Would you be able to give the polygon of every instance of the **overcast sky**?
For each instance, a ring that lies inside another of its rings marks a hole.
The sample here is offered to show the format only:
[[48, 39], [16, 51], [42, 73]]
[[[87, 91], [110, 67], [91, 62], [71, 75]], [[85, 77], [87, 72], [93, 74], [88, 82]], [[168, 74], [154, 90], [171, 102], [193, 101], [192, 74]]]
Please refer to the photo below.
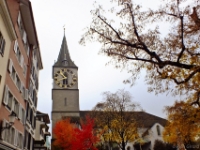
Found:
[[[164, 118], [167, 116], [163, 112], [163, 108], [164, 106], [173, 104], [174, 98], [166, 95], [159, 95], [157, 96], [152, 93], [147, 93], [147, 86], [144, 82], [144, 76], [145, 72], [141, 73], [141, 78], [137, 80], [135, 86], [131, 87], [128, 85], [123, 84], [123, 80], [128, 78], [131, 76], [124, 69], [123, 71], [115, 69], [113, 65], [107, 66], [104, 65], [110, 60], [105, 56], [97, 54], [100, 47], [99, 43], [89, 43], [85, 46], [83, 46], [78, 43], [83, 33], [83, 29], [90, 25], [92, 16], [90, 15], [90, 11], [93, 7], [93, 0], [31, 0], [32, 4], [35, 21], [40, 47], [44, 69], [40, 71], [40, 75], [38, 110], [48, 114], [51, 118], [52, 98], [51, 99], [52, 84], [52, 65], [58, 56], [64, 34], [63, 27], [65, 24], [65, 33], [70, 53], [72, 59], [78, 67], [78, 78], [80, 109], [83, 110], [91, 110], [98, 102], [102, 101], [102, 92], [106, 91], [115, 92], [119, 89], [124, 89], [131, 92], [134, 101], [140, 103], [143, 109], [147, 112]], [[157, 0], [153, 0], [149, 1], [145, 0], [140, 0], [140, 4], [150, 7], [153, 5], [154, 7], [158, 6]], [[108, 6], [109, 0], [95, 0], [100, 1], [104, 4]]]

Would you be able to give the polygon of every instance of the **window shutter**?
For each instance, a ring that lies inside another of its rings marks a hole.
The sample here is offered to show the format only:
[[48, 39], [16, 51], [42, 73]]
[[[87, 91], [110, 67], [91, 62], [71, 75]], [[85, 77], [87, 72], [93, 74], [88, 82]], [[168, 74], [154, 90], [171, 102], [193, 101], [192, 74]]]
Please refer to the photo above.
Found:
[[22, 38], [24, 43], [28, 42], [27, 41], [27, 35], [25, 31], [23, 33], [23, 38]]
[[28, 89], [25, 89], [24, 99], [28, 101]]
[[21, 106], [22, 110], [22, 123], [25, 124], [25, 111]]
[[3, 102], [6, 106], [8, 103], [8, 86], [6, 84], [4, 91], [4, 95]]
[[25, 62], [23, 65], [23, 72], [26, 77], [27, 68]]
[[2, 42], [2, 44], [0, 48], [0, 51], [2, 55], [4, 54], [5, 44], [5, 39], [3, 39]]
[[22, 82], [21, 81], [20, 88], [20, 93], [21, 91], [23, 97], [23, 94], [24, 96], [23, 91], [24, 86]]
[[27, 54], [29, 58], [29, 53], [30, 49], [28, 43], [27, 46]]
[[15, 136], [14, 141], [14, 145], [17, 146], [18, 138], [18, 132], [15, 128]]
[[8, 70], [10, 74], [12, 73], [12, 69], [13, 65], [12, 59], [9, 59], [9, 63]]
[[16, 99], [14, 97], [12, 100], [12, 105], [11, 110], [15, 112], [17, 116], [17, 113], [15, 111], [15, 103]]
[[18, 115], [20, 120], [22, 121], [22, 107], [19, 103], [19, 115]]
[[[0, 136], [1, 136], [2, 140], [5, 140], [6, 139], [6, 135], [5, 131], [7, 130], [3, 130]], [[4, 119], [2, 122], [2, 127], [5, 127], [6, 125], [6, 121]]]
[[21, 60], [20, 64], [23, 69], [24, 59], [24, 58], [22, 54], [21, 55], [20, 62]]
[[17, 53], [18, 48], [18, 44], [17, 40], [15, 40], [14, 47], [14, 52]]
[[20, 145], [21, 143], [20, 148], [23, 149], [24, 140], [24, 136], [22, 135], [21, 139], [20, 143], [21, 141]]
[[21, 15], [19, 11], [18, 20], [17, 20], [19, 27], [20, 25], [21, 19]]

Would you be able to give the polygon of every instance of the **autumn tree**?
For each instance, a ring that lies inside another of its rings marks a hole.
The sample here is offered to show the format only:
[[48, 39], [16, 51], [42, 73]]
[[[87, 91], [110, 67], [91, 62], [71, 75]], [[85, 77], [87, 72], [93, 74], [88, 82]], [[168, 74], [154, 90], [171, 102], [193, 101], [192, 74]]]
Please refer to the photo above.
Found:
[[129, 142], [133, 141], [138, 138], [137, 127], [137, 123], [133, 116], [133, 111], [137, 110], [138, 107], [139, 109], [139, 105], [131, 101], [131, 96], [129, 92], [122, 90], [118, 90], [116, 93], [106, 92], [103, 93], [104, 97], [104, 101], [101, 102], [96, 105], [93, 110], [92, 114], [95, 119], [95, 123], [97, 128], [101, 130], [101, 138], [102, 142], [107, 144], [109, 145], [109, 149], [111, 149], [115, 146], [112, 144], [115, 144], [123, 150], [125, 150], [125, 149], [127, 142]]
[[86, 116], [86, 120], [83, 121], [82, 119], [81, 124], [81, 129], [77, 128], [75, 128], [74, 132], [75, 134], [74, 139], [72, 143], [72, 150], [97, 150], [96, 145], [99, 140], [99, 135], [97, 134], [96, 133], [94, 129], [94, 120], [92, 119], [88, 116]]
[[[169, 92], [175, 95], [185, 95], [189, 103], [200, 106], [199, 100], [200, 94], [200, 51], [199, 47], [200, 43], [200, 15], [199, 17], [200, 9], [200, 1], [198, 0], [193, 1], [189, 0], [162, 0], [161, 6], [156, 9], [143, 9], [141, 5], [136, 4], [131, 0], [112, 0], [110, 4], [114, 6], [109, 10], [105, 10], [102, 5], [95, 5], [94, 10], [91, 10], [92, 17], [92, 21], [79, 42], [84, 45], [86, 41], [97, 41], [102, 45], [100, 52], [111, 58], [110, 64], [112, 63], [118, 68], [126, 68], [131, 75], [131, 79], [125, 80], [126, 83], [132, 83], [138, 76], [142, 69], [146, 69], [146, 82], [150, 85], [148, 91], [150, 92], [154, 91], [156, 94], [160, 93]], [[161, 26], [165, 23], [165, 27]]]
[[165, 141], [169, 143], [177, 145], [180, 149], [184, 149], [185, 145], [190, 142], [196, 142], [197, 139], [199, 139], [200, 133], [200, 125], [199, 127], [200, 121], [200, 112], [199, 114], [200, 109], [199, 107], [195, 107], [183, 101], [178, 101], [172, 106], [165, 107], [168, 114], [168, 123], [166, 127], [165, 128], [163, 135]]
[[70, 123], [70, 119], [66, 119], [64, 120], [58, 121], [53, 129], [53, 133], [55, 134], [56, 138], [57, 139], [53, 142], [54, 148], [55, 146], [58, 147], [62, 147], [64, 149], [70, 149], [71, 147], [71, 143], [73, 139], [74, 133], [75, 135], [74, 130], [74, 126]]
[[94, 125], [94, 120], [87, 116], [85, 121], [82, 120], [80, 126], [80, 128], [78, 124], [71, 123], [70, 119], [68, 119], [62, 120], [57, 122], [53, 130], [53, 132], [55, 135], [56, 139], [53, 144], [54, 146], [66, 150], [84, 150], [88, 149], [93, 150], [97, 150], [96, 145], [99, 139], [97, 134], [96, 136], [95, 133], [93, 129]]

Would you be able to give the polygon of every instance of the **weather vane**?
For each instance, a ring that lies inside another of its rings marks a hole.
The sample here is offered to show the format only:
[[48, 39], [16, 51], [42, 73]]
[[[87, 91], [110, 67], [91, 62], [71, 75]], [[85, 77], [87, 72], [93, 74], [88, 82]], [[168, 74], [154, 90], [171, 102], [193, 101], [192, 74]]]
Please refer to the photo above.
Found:
[[64, 32], [65, 35], [65, 25], [63, 26]]

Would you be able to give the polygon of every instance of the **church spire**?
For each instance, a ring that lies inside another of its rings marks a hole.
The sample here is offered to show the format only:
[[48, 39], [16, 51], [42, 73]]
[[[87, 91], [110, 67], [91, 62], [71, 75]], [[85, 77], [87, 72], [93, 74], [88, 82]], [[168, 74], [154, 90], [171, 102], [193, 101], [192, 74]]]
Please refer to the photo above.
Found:
[[77, 67], [71, 59], [68, 48], [66, 39], [65, 34], [65, 27], [64, 29], [64, 36], [63, 38], [61, 47], [58, 58], [55, 64], [53, 65], [55, 66], [59, 66], [72, 67], [76, 67], [77, 69]]

